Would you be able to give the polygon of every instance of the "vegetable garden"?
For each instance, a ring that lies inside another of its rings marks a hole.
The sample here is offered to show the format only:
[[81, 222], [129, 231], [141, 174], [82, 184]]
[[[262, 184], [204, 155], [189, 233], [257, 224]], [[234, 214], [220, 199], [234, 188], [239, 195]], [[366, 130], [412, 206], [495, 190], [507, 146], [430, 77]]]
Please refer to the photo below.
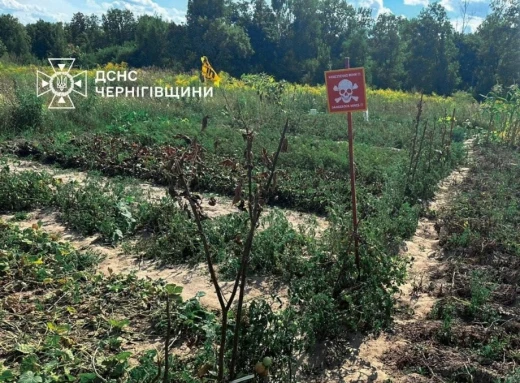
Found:
[[[360, 267], [358, 271], [353, 257], [346, 124], [343, 116], [326, 115], [324, 89], [278, 82], [265, 75], [245, 75], [240, 79], [225, 77], [212, 98], [160, 99], [102, 98], [94, 93], [78, 101], [74, 111], [49, 111], [33, 93], [34, 67], [1, 67], [0, 132], [3, 165], [0, 180], [0, 298], [0, 382], [227, 382], [253, 373], [256, 382], [326, 381], [326, 373], [347, 357], [341, 350], [318, 364], [311, 362], [321, 344], [348, 342], [348, 334], [377, 333], [390, 328], [396, 313], [395, 296], [405, 279], [409, 260], [399, 254], [403, 241], [414, 234], [419, 217], [429, 213], [424, 203], [434, 196], [437, 183], [465, 161], [464, 139], [477, 133], [488, 141], [507, 139], [511, 148], [517, 144], [518, 109], [506, 117], [494, 106], [491, 113], [462, 92], [448, 98], [379, 90], [368, 90], [370, 119], [355, 114], [356, 169], [358, 190]], [[121, 257], [154, 262], [167, 270], [190, 265], [213, 285], [205, 292], [186, 298], [180, 280], [142, 279], [131, 273], [99, 273], [103, 255], [73, 246], [38, 223], [22, 228], [36, 210], [56, 213], [60, 223], [81, 237], [95, 235], [100, 246], [122, 249]], [[198, 77], [153, 70], [139, 72], [139, 82], [151, 85], [200, 86]], [[518, 232], [514, 214], [516, 199], [504, 213], [511, 221], [506, 232], [488, 234], [509, 253], [518, 250]], [[449, 251], [461, 246], [479, 252], [478, 229], [442, 236]], [[280, 287], [248, 300], [247, 284], [260, 278]], [[490, 295], [486, 287], [475, 287], [473, 319]], [[456, 302], [442, 300], [436, 308], [436, 317], [445, 319], [447, 305], [456, 313], [465, 312]], [[506, 339], [496, 334], [484, 346], [492, 359], [500, 356], [492, 352]], [[16, 171], [18, 158], [41, 164], [41, 170]], [[219, 304], [209, 308], [200, 302], [204, 294], [217, 295]], [[154, 184], [162, 193], [152, 199], [142, 183]], [[447, 233], [457, 233], [456, 220], [444, 217]], [[85, 176], [79, 181], [59, 176], [68, 170]], [[209, 216], [204, 210], [225, 205], [223, 214]], [[514, 89], [502, 101], [514, 105], [518, 91]], [[306, 216], [297, 226], [288, 218], [291, 213]], [[439, 340], [453, 343], [453, 334]], [[504, 368], [501, 377], [513, 372], [511, 368]], [[511, 350], [516, 338], [509, 338]]]

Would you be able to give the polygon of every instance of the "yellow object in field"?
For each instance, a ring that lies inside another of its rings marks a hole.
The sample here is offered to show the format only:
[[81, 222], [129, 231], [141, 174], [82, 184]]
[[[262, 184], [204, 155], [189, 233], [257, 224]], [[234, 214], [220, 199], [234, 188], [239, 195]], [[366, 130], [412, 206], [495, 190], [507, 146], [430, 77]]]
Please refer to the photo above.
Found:
[[216, 72], [212, 67], [209, 62], [208, 58], [206, 56], [202, 56], [201, 58], [202, 64], [202, 75], [205, 79], [212, 80], [217, 87], [218, 87], [221, 79], [220, 78]]

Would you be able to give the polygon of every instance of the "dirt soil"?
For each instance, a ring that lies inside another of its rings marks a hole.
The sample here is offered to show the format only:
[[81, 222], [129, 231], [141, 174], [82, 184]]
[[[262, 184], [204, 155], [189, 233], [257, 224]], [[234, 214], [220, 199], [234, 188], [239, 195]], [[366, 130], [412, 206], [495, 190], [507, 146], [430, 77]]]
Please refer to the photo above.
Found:
[[[383, 358], [408, 342], [402, 334], [406, 328], [410, 328], [424, 320], [436, 301], [434, 292], [446, 281], [430, 278], [430, 273], [442, 270], [446, 266], [437, 260], [440, 251], [438, 234], [435, 228], [437, 222], [432, 219], [422, 218], [412, 239], [406, 242], [402, 256], [411, 260], [407, 283], [402, 286], [397, 304], [403, 313], [396, 320], [396, 330], [391, 334], [385, 333], [376, 338], [365, 338], [355, 335], [342, 351], [351, 354], [344, 364], [335, 369], [328, 370], [319, 382], [384, 382], [391, 378], [393, 382], [405, 382], [424, 381], [424, 377], [416, 374], [402, 375], [395, 367], [384, 363]], [[41, 220], [44, 230], [61, 235], [62, 240], [69, 241], [77, 249], [89, 249], [103, 254], [105, 258], [99, 266], [99, 271], [106, 274], [135, 272], [137, 276], [142, 278], [161, 279], [184, 286], [183, 298], [188, 299], [200, 291], [207, 294], [201, 298], [201, 303], [209, 309], [219, 309], [219, 305], [205, 265], [202, 263], [194, 267], [181, 265], [165, 268], [151, 261], [138, 261], [125, 254], [121, 247], [111, 248], [98, 244], [97, 236], [86, 238], [73, 233], [60, 223], [55, 212], [43, 210], [32, 212], [27, 220], [19, 222], [20, 227], [29, 227]], [[88, 176], [85, 172], [63, 170], [28, 161], [8, 159], [8, 163], [12, 171], [46, 171], [65, 181], [85, 182]], [[459, 168], [453, 172], [439, 184], [438, 192], [427, 208], [432, 211], [438, 210], [449, 202], [457, 187], [467, 175], [469, 168]], [[252, 278], [246, 292], [249, 299], [275, 292], [283, 298], [287, 293], [285, 289], [274, 285], [266, 278]], [[237, 211], [229, 199], [218, 197], [216, 206], [209, 206], [205, 197], [204, 209], [211, 218]], [[282, 210], [289, 221], [295, 226], [308, 224], [313, 215], [286, 210]], [[141, 187], [148, 192], [152, 200], [157, 200], [166, 195], [166, 188], [159, 187], [142, 183]], [[320, 217], [315, 217], [317, 222], [316, 233], [322, 233], [329, 225], [326, 220]], [[224, 291], [229, 295], [233, 282], [224, 283]], [[469, 150], [467, 155], [471, 156], [472, 139], [465, 142]], [[11, 219], [12, 215], [0, 215], [0, 219], [6, 220]]]
[[[412, 374], [404, 375], [397, 366], [389, 364], [385, 356], [391, 355], [410, 342], [405, 334], [406, 329], [412, 328], [420, 323], [423, 327], [427, 315], [437, 300], [438, 291], [452, 281], [431, 278], [432, 273], [439, 275], [447, 266], [439, 261], [440, 257], [439, 235], [436, 230], [436, 219], [421, 218], [414, 236], [410, 240], [405, 242], [405, 249], [401, 255], [411, 261], [406, 283], [400, 287], [400, 293], [397, 299], [398, 308], [400, 313], [395, 321], [396, 326], [392, 333], [383, 333], [377, 337], [363, 338], [359, 336], [352, 336], [350, 347], [350, 358], [340, 367], [326, 372], [326, 377], [320, 382], [386, 382], [390, 380], [395, 383], [425, 382], [424, 377], [418, 374]], [[428, 211], [438, 211], [450, 202], [457, 190], [457, 185], [461, 184], [467, 176], [469, 171], [469, 167], [462, 167], [455, 170], [447, 177], [440, 182], [434, 198], [428, 205]], [[466, 140], [465, 145], [468, 150], [468, 160], [471, 160], [473, 140]]]
[[[80, 250], [91, 250], [103, 255], [105, 259], [99, 264], [99, 271], [105, 274], [114, 273], [134, 273], [141, 278], [160, 279], [183, 286], [182, 298], [187, 299], [194, 297], [199, 292], [204, 292], [205, 296], [201, 298], [201, 303], [209, 309], [218, 310], [220, 306], [205, 263], [200, 263], [194, 267], [188, 265], [160, 266], [157, 262], [137, 259], [125, 253], [122, 247], [108, 247], [100, 243], [98, 236], [85, 237], [69, 230], [60, 221], [56, 212], [46, 209], [41, 209], [31, 213], [28, 219], [18, 222], [21, 228], [30, 227], [40, 221], [42, 225], [42, 229], [50, 233], [58, 234], [63, 241], [69, 241], [76, 248]], [[35, 162], [4, 157], [3, 159], [12, 172], [32, 171], [39, 172], [44, 171], [50, 173], [56, 178], [60, 178], [65, 182], [72, 182], [85, 183], [88, 177], [88, 173], [79, 171], [70, 171], [48, 166]], [[271, 279], [262, 277], [250, 278], [246, 289], [247, 299], [251, 299], [275, 293], [283, 299], [287, 294], [286, 288], [274, 285]], [[314, 229], [318, 235], [327, 229], [328, 223], [324, 218], [300, 212], [284, 209], [280, 209], [292, 225], [296, 228], [301, 225], [308, 228], [310, 220], [315, 220], [316, 224]], [[231, 204], [231, 199], [223, 197], [216, 197], [217, 203], [214, 207], [208, 204], [209, 196], [203, 196], [203, 210], [211, 218], [235, 213], [239, 210]], [[152, 201], [157, 201], [167, 195], [167, 189], [145, 183], [138, 184]], [[233, 287], [233, 281], [220, 283], [226, 296], [230, 295]], [[7, 220], [13, 219], [14, 215], [0, 215], [0, 219]], [[109, 178], [101, 178], [107, 182]], [[266, 209], [266, 214], [272, 209]]]
[[[66, 170], [32, 161], [23, 160], [11, 157], [0, 156], [0, 164], [4, 163], [9, 166], [11, 172], [16, 172], [30, 171], [39, 172], [46, 172], [51, 174], [56, 178], [60, 178], [64, 182], [73, 182], [84, 183], [88, 177], [88, 172]], [[205, 213], [211, 218], [215, 218], [224, 215], [235, 213], [239, 211], [232, 203], [231, 198], [206, 194], [202, 194], [202, 206]], [[288, 209], [280, 209], [295, 229], [301, 225], [308, 226], [310, 221], [316, 220], [315, 230], [317, 235], [322, 234], [328, 227], [328, 223], [325, 218], [311, 214]], [[167, 188], [146, 183], [140, 183], [139, 186], [151, 201], [158, 201], [167, 195]], [[217, 203], [213, 206], [208, 203], [210, 197], [214, 197]], [[274, 209], [266, 207], [264, 216]], [[108, 182], [108, 177], [99, 177], [104, 182]]]

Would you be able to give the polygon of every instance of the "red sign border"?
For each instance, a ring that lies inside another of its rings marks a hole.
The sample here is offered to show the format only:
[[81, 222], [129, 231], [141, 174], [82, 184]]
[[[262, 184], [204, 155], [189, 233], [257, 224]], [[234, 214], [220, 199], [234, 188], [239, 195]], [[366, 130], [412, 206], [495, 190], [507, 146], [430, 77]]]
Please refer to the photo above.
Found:
[[[366, 84], [364, 67], [356, 67], [354, 68], [346, 68], [334, 70], [325, 71], [324, 73], [325, 81], [325, 85], [327, 97], [327, 106], [329, 113], [348, 113], [364, 111], [368, 110], [368, 104], [366, 94]], [[364, 90], [364, 95], [365, 105], [364, 109], [357, 109], [353, 111], [348, 111], [342, 110], [332, 111], [330, 107], [329, 93], [328, 91], [327, 74], [332, 73], [345, 72], [353, 70], [361, 70], [363, 76]]]

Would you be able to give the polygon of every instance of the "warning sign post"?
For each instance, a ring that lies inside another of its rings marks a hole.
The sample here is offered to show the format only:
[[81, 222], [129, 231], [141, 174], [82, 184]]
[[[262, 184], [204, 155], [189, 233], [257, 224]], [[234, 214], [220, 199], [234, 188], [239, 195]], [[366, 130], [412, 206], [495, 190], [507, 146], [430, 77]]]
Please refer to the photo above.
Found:
[[331, 113], [347, 113], [349, 149], [349, 157], [352, 209], [353, 233], [355, 260], [358, 272], [358, 280], [360, 277], [360, 269], [359, 246], [358, 227], [356, 198], [354, 157], [352, 112], [359, 111], [367, 111], [367, 105], [364, 68], [350, 68], [349, 58], [346, 58], [345, 69], [325, 71], [325, 79], [327, 94], [328, 111]]
[[364, 68], [350, 68], [348, 69], [334, 70], [325, 72], [325, 77], [327, 93], [328, 109], [329, 113], [339, 113], [359, 111], [367, 111], [366, 92]]

